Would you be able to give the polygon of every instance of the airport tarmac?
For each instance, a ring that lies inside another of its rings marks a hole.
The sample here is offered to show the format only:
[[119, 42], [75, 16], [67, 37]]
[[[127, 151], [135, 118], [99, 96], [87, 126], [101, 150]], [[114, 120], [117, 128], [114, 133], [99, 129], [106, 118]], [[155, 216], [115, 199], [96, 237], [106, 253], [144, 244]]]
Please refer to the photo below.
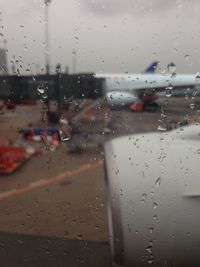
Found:
[[[3, 266], [89, 266], [109, 266], [109, 248], [108, 241], [109, 237], [107, 221], [106, 198], [106, 189], [104, 179], [103, 158], [103, 149], [98, 147], [79, 153], [67, 153], [66, 143], [62, 143], [54, 152], [47, 150], [39, 157], [33, 157], [12, 175], [0, 175], [0, 235], [1, 239], [0, 246], [0, 260]], [[168, 124], [172, 121], [180, 122], [186, 119], [190, 121], [199, 121], [198, 105], [192, 110], [190, 104], [182, 99], [173, 99], [169, 102], [162, 102], [162, 109], [155, 112], [146, 112], [134, 113], [129, 111], [119, 110], [110, 112], [110, 122], [111, 134], [104, 136], [104, 142], [122, 135], [156, 131], [160, 125]], [[29, 106], [21, 106], [14, 112], [9, 111], [0, 117], [1, 122], [0, 133], [10, 138], [16, 138], [18, 129], [25, 126], [29, 120], [38, 121], [41, 115], [41, 109]]]
[[[109, 262], [108, 231], [107, 222], [102, 149], [93, 150], [89, 153], [73, 154], [67, 154], [66, 143], [61, 143], [59, 147], [54, 151], [44, 149], [43, 154], [39, 157], [34, 156], [23, 165], [13, 175], [0, 175], [0, 234], [1, 238], [0, 247], [0, 259], [2, 266], [91, 266], [107, 266]], [[15, 111], [7, 111], [1, 115], [0, 122], [0, 130], [2, 138], [2, 142], [10, 140], [13, 142], [20, 138], [18, 130], [26, 126], [30, 122], [36, 124], [40, 122], [41, 114], [41, 105], [36, 106], [18, 106]]]

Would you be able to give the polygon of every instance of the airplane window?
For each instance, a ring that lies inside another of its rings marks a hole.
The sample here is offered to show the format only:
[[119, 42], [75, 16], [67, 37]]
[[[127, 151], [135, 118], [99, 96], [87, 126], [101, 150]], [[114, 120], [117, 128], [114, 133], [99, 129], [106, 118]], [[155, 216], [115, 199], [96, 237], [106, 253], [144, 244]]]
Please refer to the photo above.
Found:
[[200, 160], [200, 130], [199, 126], [200, 106], [199, 24], [199, 2], [186, 0], [167, 1], [161, 0], [83, 0], [34, 0], [6, 1], [0, 0], [0, 261], [3, 267], [28, 267], [88, 266], [107, 267], [115, 266], [144, 267], [200, 266], [199, 227], [200, 222], [199, 211], [200, 187], [198, 167]]

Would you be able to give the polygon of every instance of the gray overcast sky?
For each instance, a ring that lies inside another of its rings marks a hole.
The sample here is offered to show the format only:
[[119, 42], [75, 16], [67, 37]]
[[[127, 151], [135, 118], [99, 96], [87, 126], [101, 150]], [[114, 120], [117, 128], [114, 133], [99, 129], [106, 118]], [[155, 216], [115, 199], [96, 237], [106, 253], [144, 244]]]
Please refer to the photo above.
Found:
[[[161, 68], [165, 68], [168, 63], [172, 61], [177, 65], [177, 72], [195, 72], [200, 71], [200, 64], [199, 60], [200, 56], [200, 17], [199, 13], [200, 7], [200, 1], [196, 0], [110, 0], [52, 0], [50, 7], [50, 43], [51, 63], [54, 67], [56, 63], [60, 62], [63, 68], [68, 65], [71, 71], [72, 65], [72, 49], [76, 47], [77, 53], [77, 71], [130, 72], [140, 72], [153, 60], [159, 60], [161, 63]], [[15, 55], [15, 60], [22, 58], [23, 62], [23, 72], [31, 65], [33, 72], [35, 72], [35, 65], [39, 63], [42, 68], [44, 64], [44, 0], [0, 0], [0, 5], [1, 9], [0, 20], [1, 33], [0, 40], [1, 46], [3, 46], [3, 38], [7, 40], [8, 53], [9, 63]], [[189, 54], [189, 58], [184, 56]]]

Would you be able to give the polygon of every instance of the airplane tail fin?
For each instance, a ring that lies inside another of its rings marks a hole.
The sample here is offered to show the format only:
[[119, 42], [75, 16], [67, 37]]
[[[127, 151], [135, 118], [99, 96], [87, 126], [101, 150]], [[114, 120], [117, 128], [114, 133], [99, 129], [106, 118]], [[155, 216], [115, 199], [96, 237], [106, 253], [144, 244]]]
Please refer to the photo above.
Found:
[[151, 63], [144, 72], [145, 73], [154, 73], [156, 70], [159, 62], [157, 61], [155, 61]]

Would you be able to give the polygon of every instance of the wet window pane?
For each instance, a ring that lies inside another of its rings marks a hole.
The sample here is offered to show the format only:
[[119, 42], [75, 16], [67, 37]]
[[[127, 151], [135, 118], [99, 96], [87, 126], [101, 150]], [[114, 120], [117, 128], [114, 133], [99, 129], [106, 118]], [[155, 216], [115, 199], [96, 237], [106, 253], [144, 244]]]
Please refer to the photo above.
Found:
[[3, 266], [117, 266], [186, 266], [199, 266], [199, 179], [198, 167], [200, 150], [199, 143], [200, 134], [199, 121], [200, 106], [199, 29], [199, 1], [129, 0], [71, 0], [67, 1], [61, 0], [21, 0], [17, 2], [0, 0], [0, 185], [0, 260]]

